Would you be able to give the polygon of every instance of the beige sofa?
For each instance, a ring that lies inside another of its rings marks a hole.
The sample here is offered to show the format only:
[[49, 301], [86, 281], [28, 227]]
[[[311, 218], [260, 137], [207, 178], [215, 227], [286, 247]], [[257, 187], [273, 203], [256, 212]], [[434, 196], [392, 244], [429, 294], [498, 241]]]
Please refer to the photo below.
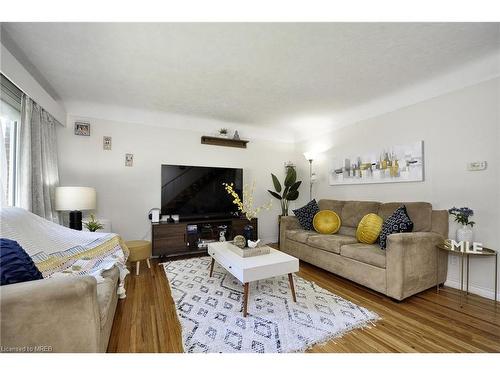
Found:
[[30, 351], [77, 352], [106, 352], [113, 322], [118, 299], [117, 290], [119, 279], [119, 270], [115, 267], [103, 273], [105, 282], [97, 284], [96, 279], [92, 276], [52, 278], [3, 286], [0, 289], [0, 317], [1, 321], [0, 344], [3, 352]]
[[[344, 201], [323, 199], [317, 202], [321, 210], [333, 210], [341, 217], [342, 225], [338, 233], [333, 235], [324, 235], [302, 229], [295, 216], [282, 217], [280, 228], [280, 249], [304, 261], [341, 276], [398, 300], [402, 300], [445, 281], [447, 272], [447, 252], [437, 252], [436, 245], [448, 237], [448, 214], [446, 210], [433, 210], [431, 204], [420, 202], [396, 203], [385, 203], [366, 201]], [[371, 245], [360, 243], [356, 240], [355, 234], [357, 226], [363, 216], [369, 213], [375, 213], [385, 219], [389, 216], [402, 204], [406, 205], [407, 211], [414, 224], [413, 232], [389, 235], [386, 250], [382, 250], [377, 243]], [[437, 278], [437, 256], [439, 256], [439, 275]]]

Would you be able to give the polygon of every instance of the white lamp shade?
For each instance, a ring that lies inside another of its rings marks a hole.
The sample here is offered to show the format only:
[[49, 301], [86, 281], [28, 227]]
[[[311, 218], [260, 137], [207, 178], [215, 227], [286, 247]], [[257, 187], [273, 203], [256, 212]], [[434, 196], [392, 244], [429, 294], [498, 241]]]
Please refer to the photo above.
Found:
[[314, 152], [310, 151], [306, 152], [303, 153], [303, 154], [306, 160], [314, 160], [316, 155], [315, 154]]
[[92, 210], [96, 208], [96, 192], [95, 188], [87, 187], [57, 187], [55, 192], [56, 210], [61, 211], [73, 211]]

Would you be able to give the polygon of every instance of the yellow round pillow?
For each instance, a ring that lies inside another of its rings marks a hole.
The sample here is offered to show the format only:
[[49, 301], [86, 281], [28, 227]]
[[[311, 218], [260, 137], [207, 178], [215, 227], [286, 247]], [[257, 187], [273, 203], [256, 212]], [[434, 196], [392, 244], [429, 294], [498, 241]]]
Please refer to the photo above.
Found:
[[375, 214], [371, 213], [364, 216], [358, 225], [356, 232], [356, 237], [359, 242], [367, 244], [371, 244], [375, 243], [381, 232], [383, 224], [383, 219], [379, 216]]
[[321, 234], [333, 234], [337, 232], [340, 228], [341, 224], [341, 220], [337, 213], [333, 211], [329, 210], [322, 210], [315, 214], [313, 221], [313, 226], [316, 231]]

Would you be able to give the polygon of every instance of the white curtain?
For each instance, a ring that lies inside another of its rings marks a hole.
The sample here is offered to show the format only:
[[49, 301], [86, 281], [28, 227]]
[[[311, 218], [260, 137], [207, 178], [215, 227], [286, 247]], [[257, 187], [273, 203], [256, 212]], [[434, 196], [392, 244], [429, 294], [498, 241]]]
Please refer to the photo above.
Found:
[[57, 121], [47, 112], [23, 93], [21, 107], [21, 120], [19, 150], [19, 190], [19, 206], [56, 223], [60, 222], [59, 214], [55, 209], [55, 189], [59, 183], [56, 131]]
[[4, 207], [8, 205], [8, 174], [7, 157], [6, 153], [7, 151], [5, 147], [5, 141], [3, 131], [3, 123], [4, 119], [2, 118], [0, 121], [0, 195], [1, 193], [0, 202], [0, 207]]

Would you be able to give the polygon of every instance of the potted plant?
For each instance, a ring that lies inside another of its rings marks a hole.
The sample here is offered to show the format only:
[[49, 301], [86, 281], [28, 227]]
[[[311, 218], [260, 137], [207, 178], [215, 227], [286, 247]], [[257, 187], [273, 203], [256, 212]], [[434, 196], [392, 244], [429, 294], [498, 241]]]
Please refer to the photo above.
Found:
[[472, 209], [466, 207], [458, 208], [454, 207], [449, 209], [449, 213], [454, 217], [454, 221], [462, 225], [462, 227], [457, 229], [456, 234], [457, 241], [466, 241], [472, 244], [473, 238], [473, 233], [472, 228], [476, 222], [470, 220], [474, 213]]
[[248, 247], [248, 240], [252, 240], [253, 236], [253, 227], [251, 224], [251, 219], [256, 218], [260, 211], [264, 209], [269, 210], [273, 204], [270, 200], [269, 203], [254, 208], [254, 198], [255, 182], [254, 181], [251, 187], [246, 184], [243, 187], [242, 198], [240, 198], [238, 194], [234, 189], [234, 184], [223, 183], [225, 189], [227, 193], [233, 197], [233, 202], [237, 207], [240, 212], [245, 215], [245, 216], [250, 223], [244, 227], [244, 236], [246, 240], [246, 244]]
[[271, 174], [274, 187], [275, 191], [267, 190], [271, 195], [280, 201], [282, 213], [281, 217], [282, 216], [288, 216], [289, 202], [297, 199], [299, 195], [298, 189], [302, 181], [297, 181], [297, 176], [295, 168], [289, 166], [286, 170], [286, 174], [285, 179], [283, 185], [285, 186], [282, 193], [282, 186], [277, 177], [273, 174]]
[[219, 136], [225, 138], [229, 137], [228, 136], [228, 129], [226, 128], [223, 128], [219, 129]]
[[92, 213], [90, 216], [90, 220], [84, 223], [85, 227], [91, 232], [96, 232], [96, 231], [104, 228], [104, 226], [96, 220], [94, 215]]

